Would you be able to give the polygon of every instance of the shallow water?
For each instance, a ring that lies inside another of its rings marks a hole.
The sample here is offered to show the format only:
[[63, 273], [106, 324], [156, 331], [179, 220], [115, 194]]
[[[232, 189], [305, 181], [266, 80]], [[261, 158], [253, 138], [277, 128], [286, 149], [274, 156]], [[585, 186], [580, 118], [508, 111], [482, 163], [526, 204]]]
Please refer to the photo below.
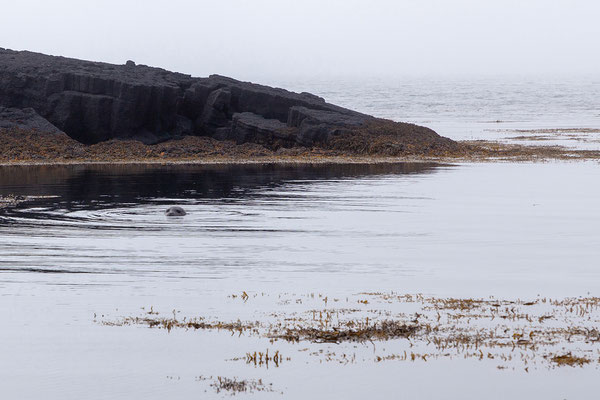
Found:
[[[263, 338], [212, 331], [159, 330], [133, 326], [105, 326], [100, 323], [146, 312], [151, 306], [162, 315], [201, 316], [226, 321], [268, 319], [272, 312], [298, 311], [304, 307], [337, 307], [322, 301], [324, 296], [353, 302], [357, 293], [392, 291], [433, 296], [521, 298], [581, 296], [599, 296], [600, 189], [597, 163], [437, 165], [433, 164], [276, 166], [167, 166], [0, 167], [0, 195], [55, 196], [31, 199], [13, 208], [0, 209], [0, 345], [0, 378], [6, 398], [88, 399], [222, 397], [197, 376], [220, 376], [260, 379], [274, 384], [276, 393], [255, 393], [255, 397], [315, 398], [327, 393], [335, 397], [380, 398], [401, 395], [416, 398], [595, 398], [596, 365], [579, 368], [498, 370], [495, 363], [475, 360], [435, 360], [427, 363], [373, 362], [374, 354], [397, 347], [393, 342], [341, 345], [272, 343]], [[276, 368], [256, 367], [231, 359], [268, 348], [290, 358]], [[359, 362], [340, 364], [309, 353], [321, 350], [355, 355]], [[177, 203], [189, 213], [184, 218], [166, 218], [162, 211]], [[251, 296], [246, 303], [238, 297], [245, 291]]]

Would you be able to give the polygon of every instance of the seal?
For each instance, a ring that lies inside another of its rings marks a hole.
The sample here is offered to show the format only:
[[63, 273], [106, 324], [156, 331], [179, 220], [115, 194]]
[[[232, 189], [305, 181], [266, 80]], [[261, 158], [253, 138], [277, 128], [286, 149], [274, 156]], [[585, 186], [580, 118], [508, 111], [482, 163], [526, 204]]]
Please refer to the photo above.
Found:
[[184, 209], [178, 206], [171, 206], [173, 207], [169, 207], [165, 212], [165, 215], [168, 216], [182, 216], [186, 215], [186, 213]]

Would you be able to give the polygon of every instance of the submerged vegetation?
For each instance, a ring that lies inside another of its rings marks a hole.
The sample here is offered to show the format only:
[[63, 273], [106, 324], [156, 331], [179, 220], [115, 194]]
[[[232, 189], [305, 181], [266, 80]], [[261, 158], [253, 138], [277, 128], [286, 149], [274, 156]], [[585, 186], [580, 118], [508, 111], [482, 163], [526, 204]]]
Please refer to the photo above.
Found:
[[154, 317], [147, 316], [143, 317], [127, 317], [117, 321], [104, 321], [102, 324], [112, 326], [139, 325], [146, 325], [151, 328], [160, 328], [165, 329], [170, 332], [173, 329], [178, 328], [198, 330], [223, 330], [235, 333], [241, 334], [247, 331], [252, 332], [257, 332], [256, 328], [260, 324], [251, 322], [245, 323], [240, 321], [232, 322], [208, 322], [201, 318], [197, 318], [177, 320], [176, 316], [170, 317]]
[[570, 353], [562, 355], [556, 355], [550, 358], [552, 362], [559, 366], [572, 366], [570, 367], [579, 366], [583, 366], [591, 362], [591, 360], [587, 358], [583, 357], [574, 356]]
[[0, 209], [4, 208], [13, 207], [25, 202], [30, 201], [41, 199], [57, 197], [55, 196], [34, 196], [12, 195], [8, 195], [4, 196], [0, 195]]
[[402, 322], [390, 320], [369, 323], [368, 316], [365, 321], [355, 320], [351, 320], [330, 328], [324, 327], [319, 328], [298, 326], [290, 328], [286, 328], [283, 332], [270, 334], [269, 337], [275, 339], [283, 339], [294, 342], [305, 341], [310, 341], [316, 343], [338, 343], [347, 341], [360, 342], [376, 340], [388, 340], [396, 338], [407, 338], [418, 329], [418, 325], [408, 325]]
[[[590, 297], [555, 299], [538, 297], [531, 300], [476, 299], [470, 298], [442, 298], [391, 293], [359, 293], [354, 297], [343, 299], [321, 295], [278, 295], [276, 304], [280, 310], [262, 313], [253, 322], [208, 320], [204, 317], [178, 319], [175, 310], [170, 317], [161, 316], [152, 309], [141, 316], [99, 321], [104, 325], [113, 326], [138, 325], [170, 331], [174, 329], [226, 331], [238, 337], [245, 335], [263, 338], [272, 343], [279, 340], [293, 344], [302, 342], [309, 343], [307, 354], [342, 363], [397, 361], [424, 362], [442, 358], [459, 358], [492, 362], [500, 369], [521, 367], [526, 371], [541, 364], [550, 367], [599, 365], [600, 359], [600, 332], [597, 327], [600, 320], [600, 298]], [[271, 354], [267, 352], [248, 352], [243, 360], [256, 366], [272, 364], [278, 367], [283, 358], [278, 351]], [[357, 357], [355, 344], [367, 343], [385, 342], [390, 350], [380, 349], [371, 356]], [[281, 311], [281, 307], [320, 304], [324, 309], [309, 308], [304, 311]], [[240, 297], [244, 305], [256, 297], [244, 291]], [[360, 304], [358, 308], [335, 307], [343, 303]], [[229, 301], [235, 301], [238, 296], [232, 295]], [[320, 347], [329, 344], [337, 347]]]
[[267, 384], [263, 383], [262, 379], [255, 380], [223, 377], [218, 375], [216, 378], [211, 377], [198, 376], [195, 381], [210, 381], [210, 387], [214, 389], [217, 394], [223, 392], [231, 395], [235, 395], [239, 393], [268, 392], [273, 392], [274, 390], [272, 384]]
[[283, 360], [283, 357], [278, 350], [270, 355], [268, 349], [264, 352], [252, 352], [246, 353], [245, 360], [247, 364], [252, 364], [255, 366], [264, 366], [268, 369], [270, 363], [276, 367], [278, 367]]
[[461, 155], [452, 157], [458, 161], [515, 161], [519, 162], [530, 161], [571, 160], [600, 160], [600, 150], [594, 150], [572, 149], [557, 145], [547, 146], [549, 145], [541, 146], [505, 143], [496, 141], [479, 140], [461, 142], [464, 144], [470, 146], [470, 150]]
[[21, 196], [10, 195], [6, 196], [0, 196], [0, 208], [15, 206], [25, 201], [26, 201], [26, 196]]

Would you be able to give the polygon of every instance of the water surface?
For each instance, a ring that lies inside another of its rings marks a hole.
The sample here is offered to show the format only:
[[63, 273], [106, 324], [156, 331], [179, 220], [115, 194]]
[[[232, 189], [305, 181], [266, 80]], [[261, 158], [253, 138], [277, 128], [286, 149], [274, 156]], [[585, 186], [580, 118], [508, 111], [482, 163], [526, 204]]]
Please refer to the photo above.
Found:
[[481, 77], [424, 77], [341, 79], [280, 80], [266, 83], [298, 91], [306, 91], [318, 94], [330, 102], [373, 115], [398, 121], [406, 121], [430, 127], [441, 135], [457, 140], [497, 140], [508, 143], [531, 145], [558, 145], [578, 149], [600, 149], [600, 76], [570, 77], [499, 76]]
[[[236, 338], [222, 332], [166, 331], [135, 327], [107, 327], [98, 322], [138, 314], [151, 307], [165, 316], [176, 310], [187, 316], [203, 316], [225, 320], [250, 320], [301, 307], [283, 300], [311, 294], [343, 299], [364, 292], [422, 293], [433, 296], [525, 298], [540, 296], [598, 296], [600, 225], [600, 170], [595, 163], [437, 165], [433, 164], [275, 166], [142, 166], [0, 167], [0, 195], [48, 196], [0, 210], [0, 348], [0, 378], [6, 398], [87, 399], [221, 397], [195, 377], [223, 375], [269, 381], [288, 398], [318, 397], [335, 387], [335, 398], [387, 398], [401, 394], [414, 398], [593, 398], [597, 368], [499, 371], [494, 364], [470, 360], [442, 360], [417, 364], [396, 362], [374, 363], [368, 357], [392, 344], [333, 345], [320, 348], [355, 353], [363, 361], [346, 365], [329, 362], [301, 351], [304, 345], [274, 343], [253, 337]], [[227, 360], [267, 348], [280, 351], [291, 359], [277, 368], [259, 368]], [[162, 211], [177, 203], [189, 213], [183, 218], [166, 218]], [[254, 393], [254, 397], [283, 397], [278, 393]], [[245, 290], [253, 299], [245, 303], [238, 297]]]

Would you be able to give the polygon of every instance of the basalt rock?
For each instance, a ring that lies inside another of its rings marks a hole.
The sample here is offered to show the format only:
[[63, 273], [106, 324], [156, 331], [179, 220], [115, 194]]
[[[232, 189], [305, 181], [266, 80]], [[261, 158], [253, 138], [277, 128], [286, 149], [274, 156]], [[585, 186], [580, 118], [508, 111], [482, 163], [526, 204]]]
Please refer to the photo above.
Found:
[[27, 108], [21, 109], [0, 107], [0, 129], [6, 129], [17, 128], [30, 131], [37, 131], [41, 133], [48, 133], [52, 134], [61, 132], [58, 128], [35, 112], [34, 108]]
[[284, 123], [276, 119], [266, 119], [259, 115], [250, 112], [234, 113], [232, 120], [232, 126], [230, 132], [230, 139], [234, 140], [239, 144], [247, 142], [259, 143], [269, 147], [277, 146], [276, 143], [283, 147], [291, 147], [295, 142], [297, 132], [289, 127]]
[[292, 106], [289, 111], [287, 125], [297, 129], [296, 140], [300, 144], [308, 146], [317, 141], [328, 141], [333, 135], [337, 135], [345, 131], [365, 125], [368, 120], [361, 115], [353, 115], [343, 114], [334, 111], [313, 109], [301, 106]]
[[[85, 61], [30, 52], [0, 49], [0, 106], [22, 111], [36, 121], [25, 123], [24, 127], [42, 125], [49, 131], [62, 131], [83, 144], [91, 144], [112, 139], [136, 139], [151, 144], [188, 135], [200, 135], [233, 140], [238, 143], [255, 142], [270, 148], [325, 145], [333, 138], [369, 125], [377, 119], [371, 116], [330, 104], [320, 97], [307, 93], [295, 93], [285, 90], [240, 81], [217, 75], [201, 78], [136, 64], [132, 60], [123, 65]], [[429, 129], [412, 125], [410, 135], [423, 135], [425, 142], [437, 142], [452, 145], [452, 141], [441, 137]]]

